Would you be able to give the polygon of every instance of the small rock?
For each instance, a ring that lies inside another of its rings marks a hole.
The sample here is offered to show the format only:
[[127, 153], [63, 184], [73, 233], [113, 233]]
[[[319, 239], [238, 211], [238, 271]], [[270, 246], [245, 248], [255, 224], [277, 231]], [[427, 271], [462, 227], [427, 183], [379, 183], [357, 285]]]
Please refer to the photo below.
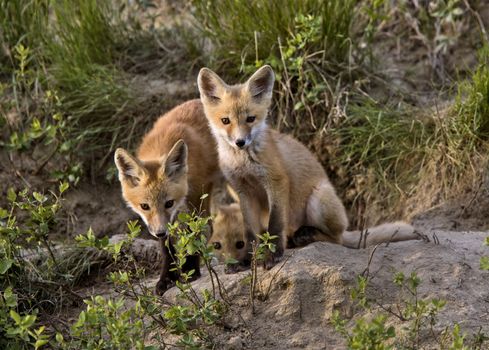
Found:
[[228, 341], [228, 345], [227, 349], [232, 350], [239, 350], [243, 349], [243, 342], [240, 336], [232, 336]]

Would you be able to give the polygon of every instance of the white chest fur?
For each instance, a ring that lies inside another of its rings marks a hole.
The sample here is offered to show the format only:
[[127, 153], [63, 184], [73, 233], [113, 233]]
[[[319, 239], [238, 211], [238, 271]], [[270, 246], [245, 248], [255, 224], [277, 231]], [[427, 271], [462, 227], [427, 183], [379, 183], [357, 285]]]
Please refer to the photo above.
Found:
[[219, 160], [221, 168], [227, 178], [233, 178], [237, 179], [242, 178], [259, 177], [264, 177], [266, 173], [264, 166], [258, 162], [258, 158], [252, 147], [245, 150], [239, 150], [234, 148], [225, 141], [218, 141]]

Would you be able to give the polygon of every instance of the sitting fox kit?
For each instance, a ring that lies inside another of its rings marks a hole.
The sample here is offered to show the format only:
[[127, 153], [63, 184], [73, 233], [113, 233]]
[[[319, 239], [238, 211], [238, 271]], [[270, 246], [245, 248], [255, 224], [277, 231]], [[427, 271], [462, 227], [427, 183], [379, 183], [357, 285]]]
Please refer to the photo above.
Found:
[[267, 123], [268, 110], [271, 103], [274, 80], [274, 74], [270, 66], [264, 66], [252, 75], [246, 83], [237, 85], [228, 85], [211, 70], [204, 68], [199, 73], [198, 84], [206, 116], [217, 141], [219, 158], [221, 169], [231, 185], [238, 192], [244, 220], [247, 248], [262, 230], [260, 223], [264, 211], [268, 216], [268, 223], [265, 229], [272, 235], [277, 236], [276, 251], [265, 261], [265, 267], [271, 268], [283, 254], [287, 239], [302, 226], [310, 226], [317, 229], [323, 240], [341, 243], [341, 236], [348, 224], [345, 210], [321, 165], [306, 147], [293, 138], [271, 129]]
[[[162, 268], [161, 275], [156, 287], [156, 292], [161, 295], [167, 288], [168, 281], [175, 281], [179, 278], [174, 271], [170, 271], [170, 256], [173, 251], [173, 246], [167, 234], [167, 225], [175, 220], [181, 210], [200, 208], [202, 194], [210, 193], [213, 181], [218, 178], [220, 174], [214, 140], [210, 132], [201, 102], [195, 99], [178, 106], [157, 120], [151, 131], [145, 135], [135, 157], [120, 147], [115, 153], [115, 163], [118, 169], [123, 196], [129, 207], [142, 218], [151, 234], [159, 239], [162, 245]], [[199, 277], [199, 257], [188, 257], [184, 271], [195, 270], [195, 277]], [[202, 203], [202, 209], [207, 210], [208, 201]]]
[[[274, 82], [274, 73], [270, 66], [264, 66], [255, 72], [244, 84], [228, 85], [217, 74], [206, 68], [201, 69], [198, 78], [198, 85], [206, 117], [217, 142], [220, 167], [226, 178], [238, 194], [243, 218], [244, 229], [245, 251], [249, 253], [251, 241], [257, 240], [256, 235], [265, 231], [278, 237], [276, 243], [276, 252], [269, 256], [265, 264], [266, 269], [272, 267], [282, 255], [288, 242], [297, 242], [302, 237], [310, 241], [327, 241], [354, 247], [356, 237], [360, 237], [358, 232], [345, 232], [348, 222], [345, 209], [323, 168], [314, 155], [302, 144], [293, 138], [270, 128], [267, 123], [268, 110], [272, 100], [272, 93]], [[380, 225], [368, 242], [389, 241], [389, 237], [395, 235], [394, 240], [413, 239], [415, 234], [411, 226], [404, 223]], [[229, 222], [238, 222], [236, 208], [222, 212], [220, 220], [213, 225], [213, 244], [222, 250], [224, 242], [216, 240], [225, 235], [221, 229]], [[242, 257], [241, 248], [226, 249]], [[263, 228], [263, 218], [266, 218], [267, 224]], [[240, 238], [232, 240], [238, 242]]]

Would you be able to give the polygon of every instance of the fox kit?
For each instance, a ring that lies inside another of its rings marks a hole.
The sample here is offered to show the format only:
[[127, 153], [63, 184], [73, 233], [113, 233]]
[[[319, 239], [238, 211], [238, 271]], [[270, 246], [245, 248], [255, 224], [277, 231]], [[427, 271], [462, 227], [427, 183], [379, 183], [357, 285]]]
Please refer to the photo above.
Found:
[[249, 243], [256, 239], [256, 234], [264, 231], [261, 224], [264, 213], [269, 220], [264, 230], [277, 237], [275, 253], [271, 254], [265, 263], [266, 268], [271, 268], [283, 254], [287, 240], [292, 238], [299, 228], [313, 229], [314, 233], [306, 235], [318, 240], [342, 244], [344, 232], [348, 225], [346, 212], [323, 168], [312, 153], [302, 144], [290, 136], [282, 134], [270, 128], [267, 123], [267, 117], [272, 98], [274, 74], [270, 66], [264, 66], [255, 72], [244, 84], [228, 85], [217, 74], [206, 68], [201, 69], [198, 78], [198, 85], [205, 113], [212, 131], [216, 138], [221, 169], [231, 185], [238, 193], [244, 222], [246, 251], [250, 250]]
[[[170, 270], [170, 256], [174, 248], [167, 234], [167, 225], [174, 221], [179, 212], [187, 209], [191, 210], [200, 207], [202, 194], [210, 193], [212, 184], [220, 175], [215, 142], [205, 117], [202, 104], [199, 100], [192, 100], [178, 106], [158, 119], [151, 130], [145, 135], [135, 157], [120, 147], [115, 153], [115, 163], [118, 169], [123, 196], [129, 207], [142, 218], [151, 234], [159, 239], [162, 244], [163, 254], [161, 275], [156, 287], [156, 292], [162, 294], [167, 288], [168, 279], [174, 281], [178, 279], [176, 273]], [[188, 259], [184, 270], [195, 269], [195, 277], [199, 276], [199, 259], [195, 256]], [[207, 211], [208, 201], [203, 201], [202, 208]]]

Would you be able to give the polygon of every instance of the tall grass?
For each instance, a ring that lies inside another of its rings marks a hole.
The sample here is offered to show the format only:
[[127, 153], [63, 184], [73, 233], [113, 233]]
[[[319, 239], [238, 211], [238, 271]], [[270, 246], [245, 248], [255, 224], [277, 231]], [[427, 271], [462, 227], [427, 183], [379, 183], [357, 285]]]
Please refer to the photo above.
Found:
[[322, 57], [328, 60], [343, 61], [347, 55], [349, 34], [349, 30], [351, 25], [353, 8], [356, 2], [349, 0], [331, 0], [327, 1], [307, 0], [301, 1], [285, 0], [258, 1], [230, 0], [192, 0], [195, 10], [195, 16], [199, 27], [212, 42], [214, 51], [213, 56], [217, 61], [223, 61], [231, 63], [234, 67], [249, 64], [253, 64], [258, 60], [265, 60], [274, 57], [280, 58], [280, 44], [285, 45], [288, 38], [298, 33], [298, 29], [294, 24], [297, 17], [310, 15], [320, 20], [320, 33], [321, 39], [314, 42], [312, 51], [320, 51]]
[[24, 1], [12, 0], [0, 0], [0, 74], [4, 75], [10, 73], [15, 66], [14, 51], [14, 47], [19, 44], [32, 48], [37, 55], [39, 46], [41, 38], [47, 27], [49, 8], [49, 0], [28, 0]]
[[[20, 42], [29, 50], [29, 75], [40, 76], [35, 87], [38, 92], [35, 96], [29, 96], [32, 105], [42, 104], [43, 96], [39, 91], [54, 93], [59, 99], [56, 110], [43, 111], [44, 115], [36, 115], [37, 119], [51, 118], [50, 114], [62, 113], [77, 151], [82, 155], [97, 148], [107, 154], [115, 143], [122, 139], [127, 139], [133, 133], [138, 134], [147, 124], [134, 122], [135, 115], [148, 112], [151, 118], [158, 108], [146, 102], [152, 97], [141, 83], [134, 83], [137, 73], [146, 64], [145, 73], [159, 68], [166, 69], [165, 59], [160, 56], [160, 62], [145, 62], [144, 58], [165, 55], [160, 48], [164, 41], [163, 34], [144, 26], [141, 22], [145, 17], [139, 11], [138, 2], [132, 4], [124, 0], [110, 1], [82, 0], [36, 1], [9, 0], [0, 2], [0, 18], [3, 48], [10, 56], [2, 56], [2, 61], [10, 60], [11, 64], [1, 71], [14, 76], [19, 67], [14, 55], [16, 44]], [[18, 107], [18, 114], [26, 114], [25, 123], [30, 124], [29, 105], [23, 109]], [[130, 56], [136, 57], [136, 64]]]
[[337, 158], [333, 160], [351, 182], [341, 184], [350, 189], [345, 192], [345, 197], [357, 215], [353, 222], [366, 215], [372, 224], [382, 219], [404, 216], [424, 210], [447, 199], [453, 198], [468, 190], [477, 186], [487, 169], [489, 162], [487, 155], [489, 147], [489, 70], [487, 66], [489, 51], [487, 47], [483, 47], [479, 54], [479, 64], [469, 79], [459, 84], [459, 88], [455, 103], [441, 110], [422, 111], [416, 108], [402, 109], [367, 103], [361, 105], [351, 104], [346, 112], [347, 118], [333, 130], [333, 134], [340, 138]]

